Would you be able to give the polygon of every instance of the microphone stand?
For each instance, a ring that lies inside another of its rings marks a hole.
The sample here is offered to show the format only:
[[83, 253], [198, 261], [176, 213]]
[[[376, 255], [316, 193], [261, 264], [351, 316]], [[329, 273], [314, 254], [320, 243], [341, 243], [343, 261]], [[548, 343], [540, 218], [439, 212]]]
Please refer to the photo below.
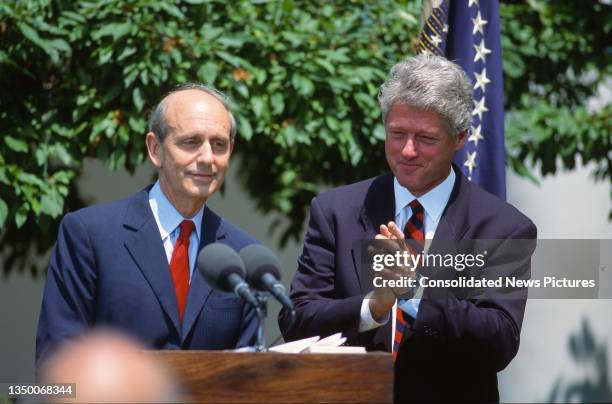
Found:
[[265, 343], [265, 331], [264, 333], [265, 320], [267, 316], [267, 300], [269, 296], [267, 293], [256, 292], [256, 297], [258, 301], [259, 305], [256, 309], [256, 313], [258, 318], [258, 327], [257, 331], [255, 348], [255, 352], [266, 352], [267, 350]]

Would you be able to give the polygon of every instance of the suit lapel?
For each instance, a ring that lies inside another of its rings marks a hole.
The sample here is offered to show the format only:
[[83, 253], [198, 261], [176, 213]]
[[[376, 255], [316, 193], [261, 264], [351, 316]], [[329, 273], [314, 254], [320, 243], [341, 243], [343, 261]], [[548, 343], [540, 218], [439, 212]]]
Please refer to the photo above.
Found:
[[178, 333], [180, 329], [179, 324], [178, 311], [175, 293], [167, 259], [157, 224], [150, 209], [147, 190], [143, 190], [134, 197], [127, 210], [123, 226], [130, 230], [125, 240], [124, 244], [131, 256], [153, 290], [162, 308], [172, 323]]
[[[205, 282], [196, 266], [192, 275], [188, 296], [183, 319], [181, 338], [183, 342], [189, 334], [199, 314], [212, 291], [211, 287]], [[200, 242], [198, 252], [207, 245], [225, 238], [225, 233], [222, 226], [220, 217], [205, 206], [202, 218], [201, 231], [202, 236]]]
[[[438, 225], [431, 245], [428, 251], [431, 254], [437, 253], [454, 255], [458, 253], [458, 243], [464, 236], [470, 228], [469, 219], [469, 209], [470, 191], [471, 183], [453, 163], [456, 176], [455, 183], [447, 204], [443, 212]], [[436, 279], [449, 279], [453, 278], [458, 274], [454, 271], [444, 270], [436, 271]]]
[[470, 189], [471, 185], [469, 181], [453, 163], [456, 176], [455, 183], [448, 202], [443, 212], [434, 236], [434, 244], [436, 240], [460, 240], [466, 233], [470, 227], [469, 220], [469, 211]]

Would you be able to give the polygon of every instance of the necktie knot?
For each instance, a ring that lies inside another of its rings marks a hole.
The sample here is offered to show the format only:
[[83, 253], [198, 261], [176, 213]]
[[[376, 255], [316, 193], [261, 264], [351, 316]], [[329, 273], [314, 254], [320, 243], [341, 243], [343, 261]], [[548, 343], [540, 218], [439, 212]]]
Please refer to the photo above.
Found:
[[179, 237], [185, 240], [189, 239], [190, 236], [195, 227], [193, 221], [189, 220], [183, 220], [180, 225], [180, 232]]
[[405, 237], [416, 241], [422, 246], [424, 243], [424, 209], [418, 200], [414, 199], [408, 206], [412, 209], [412, 213], [405, 226], [404, 231]]
[[423, 207], [417, 199], [415, 199], [411, 202], [410, 202], [408, 206], [411, 208], [413, 215], [419, 214], [420, 213], [424, 211], [424, 209]]

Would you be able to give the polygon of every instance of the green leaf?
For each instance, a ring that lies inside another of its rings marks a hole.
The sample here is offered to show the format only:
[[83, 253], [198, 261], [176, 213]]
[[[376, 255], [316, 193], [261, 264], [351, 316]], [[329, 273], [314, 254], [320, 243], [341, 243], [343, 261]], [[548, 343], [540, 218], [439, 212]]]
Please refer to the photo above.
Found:
[[24, 153], [28, 151], [28, 147], [27, 143], [23, 140], [19, 139], [17, 139], [8, 135], [4, 136], [4, 140], [8, 147], [13, 150], [17, 152], [21, 152]]
[[340, 128], [339, 123], [337, 119], [330, 115], [329, 115], [325, 118], [325, 122], [326, 122], [328, 127], [333, 131], [337, 131]]
[[39, 216], [41, 212], [41, 202], [36, 199], [29, 199], [29, 204], [32, 212], [33, 212], [35, 216]]
[[113, 46], [110, 45], [105, 47], [101, 47], [99, 50], [99, 63], [100, 65], [104, 65], [108, 63], [110, 61], [114, 54], [114, 50]]
[[246, 84], [245, 84], [242, 82], [237, 82], [235, 85], [235, 90], [245, 99], [247, 99], [249, 96], [249, 89]]
[[291, 147], [295, 144], [297, 137], [297, 133], [296, 129], [294, 125], [289, 125], [282, 130], [281, 133], [282, 137], [283, 136], [285, 143], [287, 146]]
[[148, 83], [148, 71], [145, 69], [143, 69], [140, 73], [140, 79], [141, 83], [145, 85], [145, 87]]
[[185, 15], [181, 12], [179, 8], [171, 4], [169, 4], [165, 2], [159, 2], [158, 4], [160, 8], [164, 9], [169, 15], [176, 18], [177, 19], [181, 20], [185, 19]]
[[127, 46], [129, 47], [124, 48], [124, 49], [121, 53], [117, 58], [118, 63], [119, 62], [122, 61], [130, 56], [131, 56], [137, 52], [137, 48]]
[[238, 48], [242, 47], [245, 42], [247, 38], [243, 36], [223, 36], [219, 38], [218, 37], [217, 42], [225, 47], [233, 47]]
[[23, 205], [18, 209], [18, 210], [15, 215], [15, 223], [18, 229], [21, 228], [27, 219], [28, 208]]
[[279, 93], [275, 93], [270, 97], [270, 101], [272, 108], [273, 114], [278, 115], [282, 114], [284, 110], [285, 106], [284, 99], [283, 95]]
[[73, 171], [61, 170], [56, 172], [52, 175], [51, 180], [59, 184], [68, 184], [71, 179], [74, 178], [75, 174]]
[[296, 33], [292, 33], [292, 32], [287, 31], [282, 33], [283, 38], [288, 41], [290, 42], [292, 47], [298, 47], [302, 42], [302, 36]]
[[40, 37], [37, 31], [35, 30], [30, 26], [24, 22], [22, 22], [17, 25], [22, 34], [28, 39], [35, 44], [41, 47], [44, 47], [44, 43], [42, 39]]
[[350, 162], [353, 167], [356, 167], [360, 162], [363, 155], [363, 151], [358, 146], [355, 142], [351, 142], [349, 145]]
[[127, 144], [129, 141], [129, 133], [128, 126], [124, 125], [121, 125], [118, 130], [118, 132], [119, 138], [122, 144]]
[[145, 102], [141, 92], [140, 88], [136, 87], [132, 92], [132, 99], [137, 110], [138, 111], [142, 111], [144, 107]]
[[5, 223], [8, 216], [8, 206], [4, 200], [0, 199], [0, 229], [3, 228]]
[[79, 23], [86, 23], [86, 18], [82, 15], [78, 13], [71, 11], [62, 11], [61, 16], [66, 18], [71, 19]]
[[216, 54], [222, 59], [226, 61], [231, 65], [235, 67], [240, 67], [244, 64], [244, 60], [239, 57], [235, 56], [223, 51], [217, 51]]
[[330, 62], [341, 63], [349, 63], [351, 59], [346, 55], [350, 51], [346, 48], [339, 48], [334, 50], [321, 50], [320, 53], [327, 58]]
[[345, 81], [338, 78], [337, 78], [329, 77], [331, 78], [327, 78], [327, 80], [334, 92], [338, 93], [341, 92], [345, 91], [349, 91], [351, 90], [351, 86], [345, 82]]
[[245, 139], [246, 141], [250, 141], [253, 135], [253, 130], [251, 125], [247, 119], [243, 118], [241, 118], [238, 123], [238, 133], [239, 131], [241, 137]]
[[263, 112], [264, 105], [264, 101], [262, 97], [255, 97], [251, 98], [251, 106], [253, 110], [253, 111], [257, 117], [261, 117], [261, 116]]
[[71, 138], [75, 136], [77, 131], [75, 129], [67, 127], [61, 126], [61, 125], [57, 123], [53, 123], [50, 128], [52, 132], [66, 138]]
[[374, 134], [374, 138], [380, 140], [380, 141], [384, 141], [386, 138], [386, 132], [384, 126], [381, 124], [377, 124], [375, 127], [373, 134]]
[[70, 165], [72, 162], [72, 157], [65, 147], [61, 144], [56, 144], [52, 146], [53, 154], [57, 159], [58, 159], [65, 165]]
[[36, 161], [38, 166], [43, 166], [46, 162], [48, 157], [49, 149], [47, 145], [46, 144], [42, 144], [37, 147], [35, 151], [35, 155]]
[[335, 74], [335, 69], [332, 63], [331, 63], [327, 60], [322, 58], [318, 58], [314, 60], [315, 63], [325, 69], [327, 73], [331, 75]]
[[307, 96], [311, 96], [314, 91], [315, 86], [311, 80], [306, 77], [299, 74], [294, 74], [292, 78], [292, 84], [295, 89], [301, 94], [299, 95]]
[[35, 175], [26, 172], [20, 169], [16, 176], [21, 183], [31, 185], [38, 187], [39, 188], [44, 188], [45, 184], [42, 179]]
[[201, 66], [197, 73], [198, 79], [204, 83], [210, 84], [214, 84], [216, 79], [219, 72], [219, 68], [215, 63], [209, 62]]
[[105, 25], [98, 30], [93, 32], [92, 37], [95, 39], [99, 39], [105, 36], [112, 36], [114, 41], [124, 36], [129, 33], [131, 28], [131, 24], [127, 22], [122, 23], [113, 23]]
[[6, 170], [4, 167], [0, 167], [0, 183], [5, 183], [3, 184], [9, 185], [10, 183], [8, 178], [6, 174]]
[[147, 131], [147, 127], [146, 123], [144, 119], [140, 117], [130, 117], [128, 121], [130, 128], [136, 133], [143, 134]]
[[69, 55], [70, 55], [72, 50], [69, 44], [63, 39], [52, 39], [54, 40], [46, 41], [47, 45], [52, 47], [59, 51], [63, 52]]

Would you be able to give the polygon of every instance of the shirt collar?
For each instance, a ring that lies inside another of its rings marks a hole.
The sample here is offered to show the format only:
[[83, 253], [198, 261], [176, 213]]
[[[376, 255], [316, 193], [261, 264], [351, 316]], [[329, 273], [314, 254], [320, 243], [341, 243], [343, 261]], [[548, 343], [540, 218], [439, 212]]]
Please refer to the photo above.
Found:
[[191, 220], [195, 223], [195, 228], [198, 240], [201, 240], [201, 228], [204, 206], [193, 216], [190, 218], [184, 218], [177, 210], [167, 198], [161, 189], [158, 179], [149, 192], [149, 202], [159, 229], [162, 240], [165, 240], [180, 224], [185, 219]]
[[415, 199], [418, 199], [427, 214], [435, 221], [439, 219], [450, 197], [454, 184], [456, 176], [452, 167], [448, 176], [444, 181], [426, 193], [418, 198], [413, 195], [408, 189], [400, 185], [396, 177], [394, 177], [395, 212], [396, 217], [399, 212]]

